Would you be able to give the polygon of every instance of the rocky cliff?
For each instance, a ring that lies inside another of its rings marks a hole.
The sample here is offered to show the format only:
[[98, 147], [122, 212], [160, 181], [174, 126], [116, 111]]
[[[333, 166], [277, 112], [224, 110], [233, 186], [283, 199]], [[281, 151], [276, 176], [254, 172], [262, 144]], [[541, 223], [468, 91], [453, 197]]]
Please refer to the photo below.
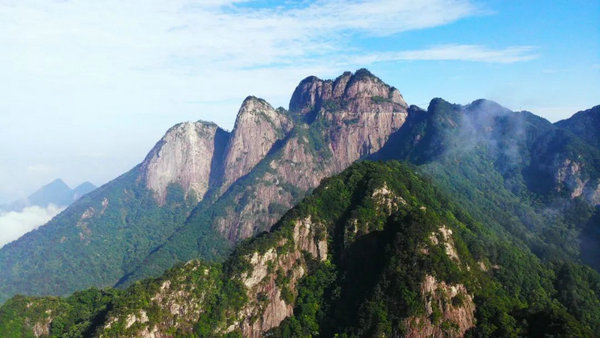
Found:
[[[317, 186], [322, 179], [339, 172], [355, 161], [365, 157], [379, 150], [391, 135], [401, 127], [407, 116], [406, 104], [398, 90], [384, 83], [366, 70], [360, 70], [353, 74], [348, 72], [333, 80], [322, 80], [312, 76], [303, 80], [295, 90], [290, 102], [289, 119], [293, 119], [294, 126], [280, 145], [269, 156], [261, 158], [262, 166], [250, 174], [255, 183], [250, 186], [246, 186], [229, 198], [244, 202], [236, 207], [229, 206], [224, 214], [216, 217], [215, 222], [219, 231], [233, 242], [269, 228], [281, 215], [282, 211], [290, 207], [302, 197], [305, 192]], [[279, 116], [271, 110], [272, 117]], [[266, 138], [274, 141], [273, 135]], [[284, 124], [278, 121], [274, 126]]]
[[275, 109], [264, 100], [250, 96], [242, 103], [233, 130], [221, 155], [214, 152], [219, 129], [215, 125], [198, 122], [181, 124], [172, 128], [150, 153], [141, 166], [148, 188], [154, 191], [158, 202], [164, 203], [167, 186], [174, 183], [181, 184], [187, 196], [192, 191], [199, 201], [212, 188], [216, 199], [236, 201], [224, 207], [224, 211], [212, 217], [217, 230], [233, 242], [268, 229], [281, 215], [307, 192], [317, 186], [323, 178], [339, 172], [355, 161], [378, 151], [392, 134], [401, 127], [407, 117], [407, 106], [398, 90], [386, 84], [363, 68], [354, 74], [347, 72], [334, 80], [323, 80], [309, 76], [298, 85], [290, 101], [290, 110]]
[[141, 177], [145, 181], [146, 187], [154, 192], [158, 204], [164, 204], [167, 193], [167, 187], [171, 184], [177, 184], [181, 186], [187, 196], [192, 194], [195, 200], [201, 201], [210, 186], [211, 180], [211, 173], [222, 155], [218, 153], [219, 149], [219, 143], [227, 139], [228, 135], [214, 123], [198, 121], [181, 123], [169, 129], [163, 138], [155, 145], [141, 165]]
[[243, 103], [238, 113], [232, 134], [225, 155], [223, 179], [221, 190], [225, 190], [234, 182], [241, 177], [249, 173], [267, 154], [272, 148], [276, 142], [282, 140], [292, 128], [292, 119], [288, 117], [284, 109], [276, 110], [264, 100], [249, 96]]

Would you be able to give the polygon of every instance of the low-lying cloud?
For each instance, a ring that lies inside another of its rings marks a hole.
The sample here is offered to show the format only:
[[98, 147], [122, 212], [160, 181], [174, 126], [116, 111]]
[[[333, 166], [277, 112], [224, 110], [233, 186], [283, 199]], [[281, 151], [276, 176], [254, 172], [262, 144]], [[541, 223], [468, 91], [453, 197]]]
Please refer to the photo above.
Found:
[[18, 212], [11, 211], [11, 212], [0, 214], [0, 248], [4, 246], [4, 245], [17, 239], [26, 233], [31, 231], [46, 223], [64, 209], [63, 207], [59, 207], [51, 204], [47, 207], [32, 206], [24, 208], [22, 211]]

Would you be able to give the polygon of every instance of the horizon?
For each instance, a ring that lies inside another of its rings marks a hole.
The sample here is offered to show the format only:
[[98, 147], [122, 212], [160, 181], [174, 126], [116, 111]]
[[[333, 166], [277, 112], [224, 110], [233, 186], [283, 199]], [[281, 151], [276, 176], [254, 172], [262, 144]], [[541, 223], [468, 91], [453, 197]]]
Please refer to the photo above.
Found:
[[29, 1], [0, 3], [0, 40], [5, 48], [0, 74], [9, 80], [2, 87], [6, 98], [0, 102], [2, 132], [10, 141], [1, 148], [0, 204], [8, 203], [28, 195], [58, 177], [73, 187], [86, 181], [101, 186], [137, 165], [171, 125], [185, 121], [208, 120], [230, 131], [243, 99], [252, 94], [274, 105], [287, 108], [294, 87], [308, 75], [331, 80], [344, 71], [365, 68], [402, 93], [408, 104], [426, 108], [429, 101], [438, 96], [452, 103], [465, 104], [484, 97], [514, 111], [526, 110], [554, 122], [600, 104], [594, 94], [600, 91], [600, 43], [599, 4], [587, 2], [546, 2], [433, 0], [418, 3], [389, 1], [343, 2], [332, 0], [300, 2], [244, 1], [226, 0], [200, 4], [189, 1], [163, 3], [138, 3], [69, 1], [44, 3]]

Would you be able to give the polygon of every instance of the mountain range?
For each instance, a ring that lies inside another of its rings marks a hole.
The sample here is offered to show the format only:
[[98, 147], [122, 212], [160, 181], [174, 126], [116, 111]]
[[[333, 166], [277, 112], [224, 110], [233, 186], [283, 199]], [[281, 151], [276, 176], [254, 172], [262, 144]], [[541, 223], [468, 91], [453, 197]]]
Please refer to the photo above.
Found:
[[81, 198], [43, 227], [0, 249], [0, 314], [0, 333], [69, 336], [109, 335], [142, 336], [186, 335], [301, 336], [311, 335], [384, 336], [540, 335], [549, 334], [584, 336], [600, 331], [600, 247], [600, 105], [554, 124], [527, 111], [513, 112], [492, 101], [480, 100], [461, 106], [435, 97], [426, 110], [406, 103], [399, 91], [363, 69], [326, 81], [311, 76], [301, 81], [292, 95], [288, 109], [274, 108], [262, 99], [250, 96], [243, 102], [231, 133], [207, 121], [181, 123], [171, 128], [137, 167]]

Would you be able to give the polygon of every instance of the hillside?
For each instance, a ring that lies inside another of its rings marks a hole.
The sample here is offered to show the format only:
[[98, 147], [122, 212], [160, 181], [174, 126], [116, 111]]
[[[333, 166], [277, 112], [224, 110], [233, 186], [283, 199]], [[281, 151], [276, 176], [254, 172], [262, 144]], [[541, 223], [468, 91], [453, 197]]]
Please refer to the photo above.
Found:
[[409, 117], [405, 124], [373, 158], [378, 159], [399, 159], [418, 164], [421, 170], [433, 179], [435, 184], [461, 203], [474, 216], [496, 232], [519, 239], [541, 258], [563, 260], [567, 257], [578, 261], [582, 255], [587, 263], [597, 267], [596, 260], [590, 256], [598, 257], [597, 251], [580, 248], [580, 243], [587, 247], [598, 246], [597, 237], [585, 236], [578, 240], [583, 229], [594, 231], [599, 228], [590, 223], [597, 218], [600, 193], [600, 152], [570, 132], [556, 127], [549, 122], [528, 112], [512, 112], [491, 101], [479, 100], [465, 106], [451, 104], [441, 99], [433, 99], [426, 111], [415, 107], [409, 108]]
[[600, 329], [600, 280], [597, 273], [584, 266], [566, 262], [560, 265], [546, 264], [518, 242], [500, 236], [472, 216], [454, 200], [439, 191], [411, 166], [394, 162], [380, 163], [365, 162], [351, 166], [341, 174], [326, 180], [305, 200], [284, 215], [272, 231], [243, 242], [222, 265], [192, 261], [172, 268], [160, 278], [136, 282], [124, 291], [91, 289], [66, 298], [14, 297], [0, 309], [0, 335], [140, 336], [184, 334], [210, 335], [279, 336], [319, 334], [324, 335], [396, 335], [417, 336], [424, 333], [449, 336], [472, 335], [590, 335]]

